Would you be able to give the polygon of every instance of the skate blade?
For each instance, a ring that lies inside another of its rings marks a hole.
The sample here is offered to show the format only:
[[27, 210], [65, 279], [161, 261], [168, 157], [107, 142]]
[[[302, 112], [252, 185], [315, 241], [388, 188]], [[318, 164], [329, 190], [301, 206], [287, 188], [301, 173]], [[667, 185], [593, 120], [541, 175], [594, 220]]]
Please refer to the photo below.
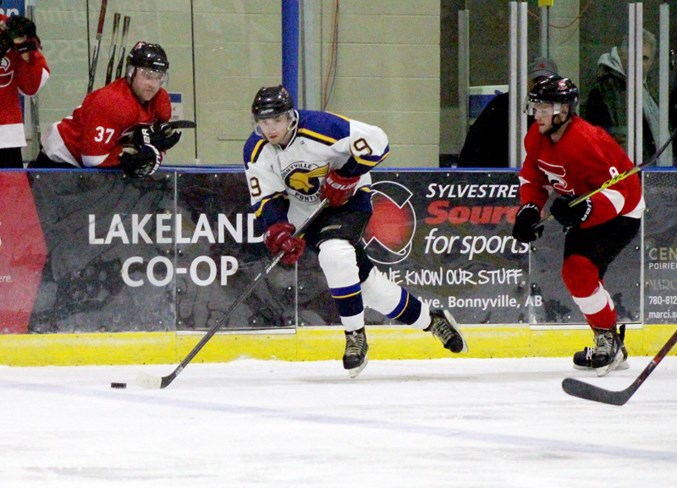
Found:
[[[629, 366], [625, 360], [624, 362], [622, 353], [619, 353], [609, 365], [600, 368], [596, 368], [595, 371], [598, 377], [606, 376], [610, 372], [614, 370], [628, 369]], [[624, 369], [622, 366], [624, 363], [626, 366]]]
[[[595, 369], [590, 366], [587, 366], [573, 365], [573, 368], [580, 371], [592, 371]], [[627, 361], [623, 361], [614, 369], [619, 370], [625, 370], [629, 369], [630, 365]]]
[[348, 370], [349, 377], [352, 379], [359, 375], [362, 370], [366, 367], [368, 362], [368, 359], [365, 355], [365, 359], [363, 363], [359, 366], [355, 368], [351, 369]]

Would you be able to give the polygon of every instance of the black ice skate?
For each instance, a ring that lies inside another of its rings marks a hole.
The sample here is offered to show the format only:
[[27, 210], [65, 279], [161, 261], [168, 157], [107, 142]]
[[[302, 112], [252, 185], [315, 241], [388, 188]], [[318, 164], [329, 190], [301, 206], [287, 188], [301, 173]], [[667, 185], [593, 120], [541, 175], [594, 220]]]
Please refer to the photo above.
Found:
[[453, 316], [446, 310], [437, 309], [430, 312], [431, 320], [431, 325], [424, 330], [430, 332], [441, 341], [445, 348], [455, 353], [468, 352], [467, 344], [464, 339]]
[[368, 347], [366, 335], [364, 327], [360, 329], [352, 332], [345, 332], [346, 340], [346, 346], [343, 358], [343, 366], [348, 372], [350, 377], [353, 378], [357, 376], [366, 366], [368, 361], [367, 356]]
[[[593, 347], [586, 347], [581, 351], [576, 352], [573, 357], [574, 369], [585, 370], [598, 369], [593, 364], [593, 355], [598, 346]], [[615, 332], [615, 327], [613, 328], [613, 332], [620, 341], [620, 349], [622, 352], [622, 358], [614, 368], [610, 368], [600, 374], [598, 373], [601, 377], [613, 369], [622, 370], [628, 369], [629, 365], [627, 361], [627, 351], [624, 345], [625, 330], [625, 326], [624, 324], [619, 327], [618, 335]], [[592, 329], [595, 331], [595, 341], [597, 345], [597, 334], [600, 332], [607, 332]]]

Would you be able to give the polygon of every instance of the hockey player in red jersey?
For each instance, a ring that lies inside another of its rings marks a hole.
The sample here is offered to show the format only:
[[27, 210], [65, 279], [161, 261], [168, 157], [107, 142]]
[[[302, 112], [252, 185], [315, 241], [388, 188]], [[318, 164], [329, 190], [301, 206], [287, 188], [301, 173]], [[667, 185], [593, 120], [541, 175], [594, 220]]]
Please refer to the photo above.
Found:
[[[282, 262], [288, 265], [296, 264], [308, 244], [318, 252], [318, 258], [345, 331], [346, 343], [343, 366], [353, 378], [366, 366], [368, 345], [365, 330], [364, 307], [369, 307], [392, 319], [432, 333], [449, 350], [456, 353], [467, 351], [467, 346], [450, 313], [445, 310], [429, 310], [427, 305], [390, 280], [371, 263], [360, 241], [362, 233], [372, 213], [369, 171], [387, 157], [389, 149], [387, 136], [380, 128], [326, 112], [295, 110], [290, 94], [282, 85], [261, 88], [255, 97], [252, 106], [254, 131], [244, 145], [244, 162], [253, 210], [265, 225], [264, 242], [273, 256], [283, 250]], [[319, 207], [324, 198], [330, 204], [309, 227], [303, 237], [294, 237], [295, 230]]]
[[159, 45], [140, 41], [130, 51], [127, 57], [125, 76], [87, 95], [81, 105], [75, 109], [72, 115], [52, 125], [42, 136], [42, 150], [36, 161], [30, 164], [30, 168], [108, 168], [121, 167], [126, 174], [133, 177], [151, 176], [159, 167], [165, 152], [176, 144], [182, 134], [166, 123], [171, 117], [171, 106], [169, 96], [163, 85], [168, 77], [169, 61], [163, 48]]
[[23, 168], [23, 160], [21, 148], [26, 146], [26, 141], [21, 107], [19, 95], [34, 96], [46, 83], [50, 75], [46, 60], [40, 49], [40, 40], [36, 33], [35, 24], [28, 18], [21, 16], [6, 16], [0, 13], [0, 168]]
[[566, 231], [563, 254], [562, 277], [565, 285], [593, 331], [595, 346], [573, 354], [574, 366], [579, 369], [594, 369], [600, 377], [615, 369], [627, 369], [627, 355], [622, 336], [617, 330], [615, 307], [610, 295], [605, 288], [603, 278], [608, 266], [638, 233], [645, 205], [638, 175], [634, 174], [572, 207], [568, 204], [576, 198], [601, 187], [604, 182], [632, 168], [633, 164], [619, 145], [602, 129], [586, 122], [575, 113], [579, 95], [577, 87], [567, 78], [552, 76], [536, 84], [528, 94], [526, 111], [535, 117], [536, 122], [529, 130], [525, 138], [526, 157], [519, 175], [521, 205], [513, 229], [513, 238], [525, 243], [532, 242], [542, 235], [541, 212], [549, 197], [549, 191], [554, 190], [558, 195], [550, 207], [550, 212]]

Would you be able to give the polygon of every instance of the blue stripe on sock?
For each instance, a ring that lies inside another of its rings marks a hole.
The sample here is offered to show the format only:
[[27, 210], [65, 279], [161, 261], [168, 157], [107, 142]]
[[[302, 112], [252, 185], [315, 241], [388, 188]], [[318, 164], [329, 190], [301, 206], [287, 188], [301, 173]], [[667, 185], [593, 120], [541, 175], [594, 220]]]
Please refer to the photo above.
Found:
[[360, 283], [350, 286], [338, 288], [331, 288], [330, 291], [335, 302], [339, 315], [343, 317], [349, 317], [357, 315], [364, 310]]

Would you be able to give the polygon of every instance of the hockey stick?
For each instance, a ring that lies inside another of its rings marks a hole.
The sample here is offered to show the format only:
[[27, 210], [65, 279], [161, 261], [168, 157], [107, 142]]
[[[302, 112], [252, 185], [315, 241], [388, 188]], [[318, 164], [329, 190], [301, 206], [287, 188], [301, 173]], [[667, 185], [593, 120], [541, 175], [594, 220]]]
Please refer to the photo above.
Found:
[[100, 11], [95, 41], [94, 49], [89, 71], [89, 80], [87, 93], [90, 93], [93, 89], [99, 53], [101, 42], [105, 19], [108, 0], [102, 0], [101, 3]]
[[124, 66], [126, 47], [127, 40], [131, 18], [132, 17], [125, 15], [123, 21], [122, 40], [120, 50], [120, 56], [118, 64], [116, 69], [116, 73], [115, 78], [117, 79], [121, 78]]
[[114, 14], [112, 35], [110, 48], [109, 49], [109, 59], [108, 61], [106, 75], [104, 84], [107, 85], [111, 82], [112, 78], [116, 52], [117, 48], [117, 44], [119, 39], [119, 26], [121, 15], [119, 12], [115, 12]]
[[[232, 303], [223, 316], [216, 324], [211, 327], [205, 335], [173, 371], [169, 375], [161, 377], [154, 376], [141, 371], [138, 374], [136, 380], [137, 384], [145, 388], [160, 389], [167, 387], [193, 359], [206, 344], [225, 323], [235, 310], [251, 293], [256, 286], [278, 263], [285, 254], [282, 250], [274, 256], [266, 266], [249, 284], [236, 300]], [[323, 200], [317, 209], [311, 214], [300, 228], [294, 233], [294, 237], [301, 235], [320, 214], [327, 204], [327, 200]]]
[[126, 144], [130, 142], [133, 138], [135, 132], [140, 129], [144, 127], [154, 126], [155, 127], [166, 125], [174, 129], [192, 129], [196, 128], [196, 122], [189, 120], [175, 120], [173, 121], [169, 121], [165, 123], [147, 124], [139, 124], [135, 126], [131, 127], [121, 134], [121, 135], [118, 139], [118, 144]]
[[196, 124], [194, 121], [188, 120], [170, 120], [170, 121], [166, 123], [168, 124], [174, 129], [192, 129], [196, 128]]
[[653, 371], [661, 361], [670, 351], [677, 341], [677, 329], [671, 337], [630, 386], [623, 390], [619, 391], [610, 391], [594, 385], [589, 384], [573, 378], [565, 378], [562, 383], [562, 387], [565, 392], [570, 395], [585, 399], [613, 405], [622, 406], [627, 402]]
[[[585, 194], [573, 200], [569, 204], [569, 208], [579, 204], [596, 194], [640, 171], [644, 168], [654, 163], [661, 155], [665, 150], [673, 141], [677, 135], [677, 129], [675, 129], [665, 143], [650, 157], [645, 161], [631, 169], [617, 175], [603, 183], [600, 187]], [[555, 217], [549, 215], [533, 225], [534, 228], [539, 226]]]

